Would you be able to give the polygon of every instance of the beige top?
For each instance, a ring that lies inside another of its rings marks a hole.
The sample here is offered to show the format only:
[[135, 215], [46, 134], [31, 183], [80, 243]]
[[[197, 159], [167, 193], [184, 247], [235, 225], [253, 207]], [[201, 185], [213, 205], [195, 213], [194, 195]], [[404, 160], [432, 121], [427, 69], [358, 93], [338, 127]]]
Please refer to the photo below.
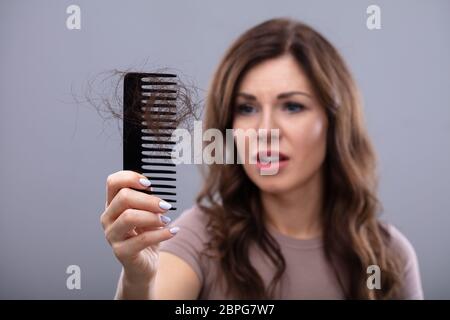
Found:
[[[343, 299], [344, 295], [331, 266], [327, 261], [325, 257], [321, 238], [302, 240], [289, 237], [282, 234], [269, 224], [268, 230], [279, 244], [286, 262], [286, 269], [280, 284], [280, 299]], [[208, 241], [209, 236], [206, 230], [207, 217], [196, 205], [189, 209], [184, 211], [171, 225], [180, 227], [179, 232], [172, 238], [160, 243], [160, 251], [165, 251], [174, 254], [188, 263], [196, 273], [203, 286], [198, 299], [229, 299], [219, 285], [216, 277], [219, 271], [219, 265], [217, 261], [200, 255]], [[418, 262], [414, 249], [405, 236], [398, 229], [388, 224], [392, 237], [392, 244], [405, 261], [401, 293], [398, 299], [423, 299], [423, 292], [420, 278]], [[263, 253], [255, 246], [250, 246], [250, 261], [257, 270], [267, 286], [274, 275], [274, 270]]]

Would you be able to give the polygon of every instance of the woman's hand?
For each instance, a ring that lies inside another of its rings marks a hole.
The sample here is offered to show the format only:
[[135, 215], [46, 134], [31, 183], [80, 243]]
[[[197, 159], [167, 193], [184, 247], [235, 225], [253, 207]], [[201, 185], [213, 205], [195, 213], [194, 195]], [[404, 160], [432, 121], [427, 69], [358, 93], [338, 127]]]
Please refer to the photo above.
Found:
[[171, 220], [164, 215], [171, 205], [157, 197], [132, 189], [144, 190], [149, 188], [146, 177], [134, 171], [119, 171], [107, 177], [107, 198], [104, 211], [101, 216], [101, 222], [107, 240], [111, 246], [115, 255], [123, 266], [123, 281], [136, 286], [150, 283], [156, 274], [158, 262], [158, 249], [159, 243], [172, 237], [178, 230], [177, 226], [169, 229], [165, 227]]

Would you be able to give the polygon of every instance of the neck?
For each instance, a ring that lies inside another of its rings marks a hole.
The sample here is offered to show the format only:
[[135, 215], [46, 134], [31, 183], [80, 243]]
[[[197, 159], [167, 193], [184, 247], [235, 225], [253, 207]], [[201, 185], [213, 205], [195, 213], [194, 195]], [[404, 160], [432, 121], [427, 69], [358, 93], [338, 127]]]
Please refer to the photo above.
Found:
[[284, 193], [273, 193], [261, 192], [261, 200], [265, 215], [264, 220], [282, 234], [295, 238], [302, 239], [309, 239], [319, 237], [322, 231], [321, 215], [323, 196], [323, 186], [322, 171], [320, 171], [306, 183], [296, 188]]

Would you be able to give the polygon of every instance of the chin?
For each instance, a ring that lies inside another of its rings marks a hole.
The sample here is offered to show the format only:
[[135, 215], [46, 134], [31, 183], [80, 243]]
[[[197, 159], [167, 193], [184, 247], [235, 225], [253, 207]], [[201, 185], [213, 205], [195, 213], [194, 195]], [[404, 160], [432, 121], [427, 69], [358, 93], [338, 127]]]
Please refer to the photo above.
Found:
[[[259, 188], [261, 192], [263, 192], [273, 194], [280, 194], [285, 192], [290, 189], [289, 188], [286, 183], [282, 179], [278, 179], [275, 177], [266, 178], [266, 177], [260, 178], [262, 177], [258, 177], [256, 182], [254, 179], [254, 181], [255, 185]], [[263, 182], [262, 179], [267, 179]], [[268, 180], [273, 180], [271, 181]]]

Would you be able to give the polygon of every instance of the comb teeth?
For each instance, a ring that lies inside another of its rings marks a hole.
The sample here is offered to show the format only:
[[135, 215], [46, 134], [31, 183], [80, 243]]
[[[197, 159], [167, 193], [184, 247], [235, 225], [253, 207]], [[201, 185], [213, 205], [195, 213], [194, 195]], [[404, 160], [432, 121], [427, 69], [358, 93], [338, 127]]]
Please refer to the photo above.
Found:
[[[171, 210], [176, 210], [176, 165], [172, 162], [171, 153], [176, 142], [170, 139], [177, 123], [176, 117], [177, 83], [177, 76], [173, 74], [155, 73], [126, 73], [124, 80], [124, 147], [123, 152], [124, 170], [130, 170], [138, 172], [149, 178], [152, 182], [152, 191], [140, 191], [155, 195], [172, 204]], [[150, 130], [148, 124], [152, 125]], [[152, 127], [156, 124], [155, 129]]]

